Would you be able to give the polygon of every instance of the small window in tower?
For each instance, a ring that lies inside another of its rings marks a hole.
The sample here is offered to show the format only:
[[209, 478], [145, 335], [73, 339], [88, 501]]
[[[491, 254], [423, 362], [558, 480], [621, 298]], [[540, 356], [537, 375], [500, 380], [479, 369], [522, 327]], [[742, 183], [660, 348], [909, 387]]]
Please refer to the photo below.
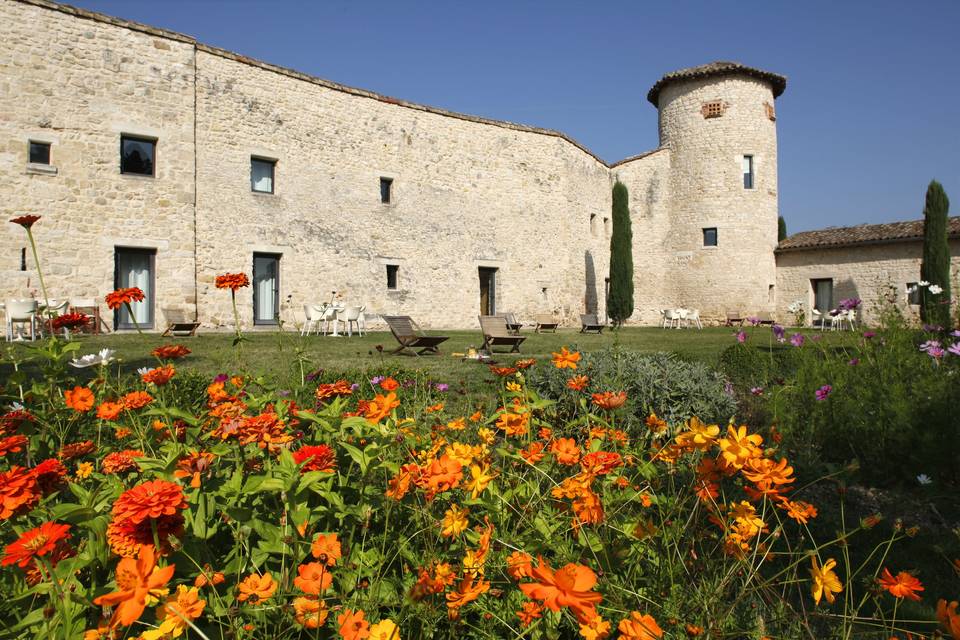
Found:
[[596, 214], [590, 214], [590, 231], [592, 236], [597, 236], [597, 224], [596, 220], [597, 216]]
[[251, 191], [259, 193], [266, 193], [270, 194], [274, 193], [275, 179], [276, 160], [255, 157], [251, 155]]
[[718, 246], [718, 237], [717, 228], [713, 227], [713, 228], [702, 228], [703, 238], [703, 246], [708, 247], [714, 247]]
[[727, 105], [721, 100], [713, 100], [702, 104], [701, 109], [703, 117], [707, 119], [721, 117], [724, 113]]
[[775, 109], [774, 105], [768, 102], [764, 102], [765, 113], [767, 118], [772, 121], [776, 121], [776, 116]]
[[744, 155], [742, 159], [743, 181], [743, 187], [746, 189], [754, 189], [754, 157], [751, 155]]
[[150, 138], [121, 135], [121, 173], [149, 176], [155, 176], [155, 155], [157, 140]]
[[380, 177], [380, 194], [381, 202], [387, 204], [391, 203], [392, 199], [392, 191], [393, 179], [384, 177]]
[[605, 234], [609, 237], [612, 233], [612, 224], [610, 218], [603, 218], [603, 223]]
[[398, 277], [399, 265], [391, 264], [386, 265], [387, 283], [387, 290], [396, 290], [398, 287]]
[[50, 165], [50, 151], [51, 147], [50, 143], [30, 141], [29, 144], [29, 162], [34, 164]]

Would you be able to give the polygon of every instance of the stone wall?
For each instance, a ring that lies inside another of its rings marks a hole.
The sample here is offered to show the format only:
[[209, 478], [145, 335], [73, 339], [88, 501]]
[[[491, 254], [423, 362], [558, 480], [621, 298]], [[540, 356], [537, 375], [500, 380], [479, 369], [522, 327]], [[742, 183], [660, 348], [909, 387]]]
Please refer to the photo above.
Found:
[[[906, 285], [920, 280], [922, 242], [912, 241], [844, 247], [809, 249], [778, 252], [776, 257], [778, 298], [777, 319], [783, 322], [793, 323], [793, 316], [786, 310], [793, 301], [800, 300], [805, 304], [807, 325], [811, 323], [810, 311], [813, 307], [814, 295], [811, 279], [833, 279], [833, 305], [846, 298], [858, 297], [862, 300], [861, 315], [864, 322], [870, 324], [877, 321], [879, 304], [888, 291], [894, 291], [897, 304], [908, 318], [915, 319], [919, 317], [919, 307], [907, 303]], [[950, 241], [953, 287], [960, 285], [960, 241]], [[956, 300], [958, 291], [955, 287], [952, 294]]]
[[[0, 299], [25, 297], [39, 287], [32, 260], [21, 271], [21, 252], [28, 242], [21, 227], [6, 222], [9, 218], [27, 213], [43, 215], [34, 229], [51, 299], [102, 296], [114, 288], [114, 248], [120, 246], [156, 249], [157, 323], [162, 325], [164, 309], [173, 308], [192, 313], [195, 297], [194, 267], [194, 63], [193, 44], [173, 37], [136, 31], [24, 3], [0, 1], [0, 28], [3, 44], [0, 48], [0, 174], [4, 175], [0, 196]], [[156, 177], [121, 175], [119, 164], [120, 134], [133, 134], [158, 138]], [[51, 142], [51, 167], [28, 166], [28, 141]]]
[[[765, 104], [774, 104], [770, 84], [745, 76], [679, 81], [666, 85], [659, 94], [660, 146], [670, 149], [670, 233], [665, 237], [667, 284], [662, 303], [685, 307], [699, 307], [704, 319], [722, 319], [727, 311], [755, 313], [774, 309], [776, 273], [773, 251], [777, 245], [777, 158], [776, 123], [768, 117]], [[743, 155], [754, 156], [754, 188], [745, 190], [741, 164]], [[714, 100], [723, 102], [723, 116], [704, 118], [703, 104]], [[704, 247], [702, 229], [710, 226], [718, 229], [718, 247]]]

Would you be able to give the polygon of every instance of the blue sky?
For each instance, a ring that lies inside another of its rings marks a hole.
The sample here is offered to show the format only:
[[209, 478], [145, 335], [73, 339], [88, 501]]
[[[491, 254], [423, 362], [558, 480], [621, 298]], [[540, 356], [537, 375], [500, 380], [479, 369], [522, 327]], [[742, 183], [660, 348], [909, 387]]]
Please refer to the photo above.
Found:
[[787, 91], [777, 102], [780, 162], [780, 208], [791, 232], [819, 227], [920, 218], [927, 182], [938, 178], [955, 201], [951, 214], [960, 216], [960, 40], [960, 1], [948, 0], [925, 2], [600, 2], [534, 1], [434, 2], [281, 2], [73, 0], [77, 6], [189, 34], [202, 42], [334, 81], [438, 107], [563, 131], [609, 162], [657, 147], [657, 111], [645, 100], [648, 89], [665, 72], [714, 60], [733, 60], [788, 75]]

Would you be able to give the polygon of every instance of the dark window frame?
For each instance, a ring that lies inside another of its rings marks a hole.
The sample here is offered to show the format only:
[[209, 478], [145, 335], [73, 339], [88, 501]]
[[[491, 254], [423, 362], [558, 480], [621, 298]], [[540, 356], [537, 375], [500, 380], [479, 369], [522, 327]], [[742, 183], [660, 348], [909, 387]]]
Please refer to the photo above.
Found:
[[[40, 141], [30, 140], [28, 143], [28, 160], [30, 164], [47, 165], [51, 165], [51, 143]], [[34, 149], [43, 149], [45, 152], [46, 160], [41, 160], [35, 159]]]
[[[277, 161], [276, 159], [259, 156], [251, 155], [250, 160], [250, 182], [251, 192], [262, 194], [276, 194], [276, 175]], [[254, 163], [261, 163], [270, 166], [270, 191], [255, 188], [254, 177]]]
[[[814, 302], [812, 308], [815, 309], [821, 313], [821, 321], [827, 317], [829, 313], [833, 308], [834, 288], [834, 278], [813, 278], [810, 281], [814, 297]], [[817, 306], [817, 295], [818, 283], [822, 282], [829, 282], [830, 286], [830, 299], [826, 309], [822, 309]]]
[[741, 168], [743, 171], [743, 188], [747, 190], [751, 190], [755, 188], [755, 160], [754, 155], [743, 154], [741, 162], [748, 165], [748, 170], [743, 170], [743, 166], [741, 164]]
[[[120, 171], [122, 175], [134, 175], [146, 177], [156, 177], [157, 165], [157, 155], [158, 139], [154, 137], [144, 136], [133, 134], [121, 134], [120, 139]], [[124, 153], [124, 146], [127, 141], [141, 143], [148, 143], [151, 147], [151, 172], [147, 173], [139, 171], [125, 170]]]
[[382, 176], [379, 178], [380, 190], [380, 202], [383, 204], [393, 204], [393, 191], [394, 179], [389, 177]]
[[[253, 324], [256, 326], [279, 326], [279, 315], [281, 311], [281, 263], [283, 254], [272, 252], [253, 252], [251, 266], [251, 275]], [[276, 281], [273, 295], [274, 317], [270, 318], [262, 318], [258, 316], [257, 312], [259, 305], [259, 298], [258, 289], [256, 285], [257, 279], [256, 263], [258, 258], [275, 260], [276, 266]]]
[[[707, 227], [702, 229], [702, 241], [704, 247], [718, 247], [719, 236], [717, 227]], [[712, 244], [708, 242], [708, 232], [712, 232], [713, 236], [713, 240]]]
[[386, 264], [386, 273], [387, 277], [386, 281], [387, 291], [393, 291], [398, 290], [399, 276], [399, 269], [400, 265], [396, 264]]
[[[922, 294], [917, 282], [908, 282], [906, 287], [909, 305], [914, 305], [919, 306], [922, 302]], [[911, 293], [911, 288], [915, 289]]]
[[[157, 270], [156, 266], [157, 254], [157, 248], [132, 247], [123, 245], [114, 245], [114, 288], [119, 289], [121, 285], [118, 254], [124, 252], [145, 254], [149, 256], [150, 285], [145, 299], [149, 301], [149, 322], [139, 324], [140, 329], [154, 329], [156, 322], [156, 292]], [[136, 325], [132, 322], [122, 323], [120, 321], [122, 308], [127, 314], [124, 305], [114, 311], [114, 330], [124, 330], [135, 329]]]

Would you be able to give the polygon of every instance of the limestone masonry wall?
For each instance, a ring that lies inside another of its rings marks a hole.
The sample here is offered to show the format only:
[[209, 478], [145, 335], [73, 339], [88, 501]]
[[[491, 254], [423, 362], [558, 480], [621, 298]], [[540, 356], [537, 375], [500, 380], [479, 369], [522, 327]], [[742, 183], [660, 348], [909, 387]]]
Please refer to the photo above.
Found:
[[[604, 313], [611, 230], [611, 188], [616, 178], [628, 185], [634, 244], [636, 323], [655, 324], [663, 307], [698, 307], [705, 319], [721, 319], [725, 310], [756, 312], [774, 309], [777, 196], [775, 121], [768, 117], [774, 97], [768, 82], [741, 74], [670, 82], [659, 93], [661, 148], [610, 166], [561, 133], [450, 113], [345, 87], [196, 43], [192, 38], [40, 0], [0, 0], [0, 171], [0, 213], [8, 218], [30, 212], [44, 216], [36, 229], [52, 298], [102, 296], [115, 287], [115, 250], [132, 246], [155, 250], [155, 327], [163, 327], [169, 318], [196, 317], [208, 327], [233, 324], [229, 293], [213, 288], [216, 274], [241, 270], [251, 276], [254, 253], [279, 255], [280, 318], [287, 323], [303, 322], [302, 304], [327, 301], [334, 290], [372, 314], [410, 314], [425, 326], [476, 328], [481, 304], [480, 268], [496, 268], [495, 309], [529, 319], [549, 312], [577, 327], [580, 312]], [[37, 286], [32, 263], [21, 264], [26, 237], [18, 226], [6, 224], [0, 232], [0, 298], [21, 297]], [[123, 176], [118, 168], [121, 133], [156, 139], [156, 176]], [[274, 193], [251, 190], [251, 157], [275, 161]], [[52, 167], [29, 165], [28, 142], [52, 142]], [[253, 323], [253, 288], [237, 293], [243, 325]], [[742, 155], [754, 156], [755, 188], [742, 188]], [[704, 118], [704, 101], [723, 101], [723, 117]], [[719, 247], [703, 247], [703, 227], [718, 228]], [[380, 178], [393, 180], [391, 203], [380, 202]], [[387, 264], [399, 267], [396, 290], [387, 288]]]

